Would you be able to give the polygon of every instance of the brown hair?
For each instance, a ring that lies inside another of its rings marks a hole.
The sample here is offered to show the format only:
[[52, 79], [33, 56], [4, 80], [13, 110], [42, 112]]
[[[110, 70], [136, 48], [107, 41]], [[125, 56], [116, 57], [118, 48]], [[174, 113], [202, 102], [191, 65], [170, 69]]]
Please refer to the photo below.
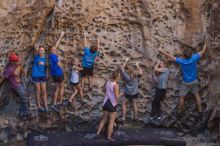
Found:
[[49, 52], [51, 52], [51, 51], [54, 46], [49, 46], [48, 49]]
[[120, 75], [119, 71], [113, 71], [110, 78], [113, 80], [117, 79]]
[[95, 45], [92, 45], [90, 49], [92, 53], [96, 52], [98, 49], [99, 48]]
[[191, 58], [191, 57], [193, 53], [193, 48], [191, 46], [185, 45], [184, 46], [183, 54], [184, 58], [188, 59]]

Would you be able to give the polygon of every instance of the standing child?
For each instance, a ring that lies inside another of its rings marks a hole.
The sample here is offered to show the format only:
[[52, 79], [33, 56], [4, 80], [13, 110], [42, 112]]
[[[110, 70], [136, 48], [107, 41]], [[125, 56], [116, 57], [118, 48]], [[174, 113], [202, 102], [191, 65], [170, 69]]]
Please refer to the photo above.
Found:
[[[161, 100], [163, 100], [166, 96], [166, 91], [168, 79], [169, 73], [169, 69], [165, 66], [164, 62], [160, 61], [158, 61], [158, 62], [154, 68], [154, 72], [153, 73], [156, 84], [157, 82], [156, 89], [156, 93], [153, 101], [152, 102], [152, 107], [150, 116], [149, 120], [150, 124], [152, 122], [155, 124], [159, 125], [161, 122]], [[156, 75], [155, 73], [156, 71]]]
[[[46, 68], [46, 52], [44, 47], [39, 47], [37, 55], [35, 55], [34, 60], [33, 66], [32, 69], [32, 81], [35, 85], [36, 89], [36, 99], [37, 107], [39, 112], [48, 112], [47, 96], [46, 87], [46, 77], [47, 73]], [[42, 97], [43, 100], [44, 106], [45, 107], [42, 107], [40, 102]]]
[[92, 47], [87, 47], [87, 40], [85, 34], [84, 35], [84, 41], [85, 45], [84, 52], [82, 59], [82, 68], [83, 66], [82, 75], [82, 87], [84, 90], [84, 84], [86, 80], [87, 77], [89, 81], [89, 86], [91, 92], [93, 89], [93, 85], [94, 71], [93, 73], [94, 68], [95, 60], [98, 54], [99, 48], [99, 38], [98, 41], [98, 46], [94, 45], [90, 46]]
[[[138, 84], [139, 86], [139, 80], [140, 78], [143, 74], [143, 72], [138, 63], [136, 61], [136, 66], [138, 70], [139, 71], [137, 71], [129, 65], [127, 63], [129, 60], [127, 57], [126, 60], [121, 68], [122, 77], [124, 80], [126, 84], [125, 86], [125, 90], [124, 95], [125, 97], [122, 103], [122, 122], [124, 122], [126, 117], [127, 107], [126, 109], [127, 104], [129, 101], [132, 102], [134, 114], [134, 120], [137, 120], [138, 116], [138, 109], [137, 102], [139, 89]], [[126, 70], [124, 69], [127, 68]]]
[[54, 110], [58, 112], [63, 102], [64, 88], [64, 74], [59, 57], [57, 54], [57, 48], [61, 40], [64, 35], [64, 32], [62, 32], [55, 46], [51, 47], [50, 48], [49, 62], [50, 66], [50, 72], [56, 85], [56, 88], [54, 94], [54, 102], [52, 106], [51, 106]]
[[105, 84], [105, 97], [103, 103], [103, 115], [98, 127], [97, 133], [96, 133], [98, 138], [105, 125], [108, 121], [108, 129], [107, 136], [107, 140], [114, 140], [112, 139], [113, 127], [115, 122], [116, 116], [117, 105], [119, 97], [120, 97], [119, 92], [119, 88], [118, 81], [120, 77], [120, 76], [119, 72], [115, 71], [114, 71], [111, 76], [111, 77]]
[[80, 95], [81, 100], [83, 100], [83, 93], [80, 81], [80, 71], [84, 70], [83, 69], [79, 60], [77, 59], [75, 59], [74, 64], [72, 68], [71, 77], [70, 82], [73, 87], [73, 91], [74, 91], [69, 100], [70, 103], [74, 101], [72, 100], [75, 100], [75, 96], [76, 96], [78, 92]]

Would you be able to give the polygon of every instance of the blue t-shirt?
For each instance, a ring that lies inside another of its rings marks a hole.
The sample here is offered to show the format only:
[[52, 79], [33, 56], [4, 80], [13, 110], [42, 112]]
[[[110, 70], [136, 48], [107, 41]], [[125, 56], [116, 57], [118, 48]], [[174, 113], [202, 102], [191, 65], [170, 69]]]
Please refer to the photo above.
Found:
[[82, 66], [86, 68], [88, 68], [93, 67], [95, 59], [97, 55], [97, 52], [93, 53], [90, 51], [90, 48], [84, 48], [84, 54], [82, 60]]
[[180, 65], [181, 66], [181, 70], [183, 77], [183, 81], [187, 83], [189, 83], [193, 81], [197, 80], [197, 63], [198, 61], [201, 57], [199, 53], [195, 53], [197, 54], [193, 54], [191, 58], [189, 59], [176, 58], [176, 63]]
[[63, 71], [59, 65], [58, 66], [59, 59], [57, 55], [52, 53], [51, 55], [50, 53], [49, 59], [50, 67], [50, 71], [51, 75], [55, 76], [59, 76], [63, 75]]
[[39, 77], [46, 76], [46, 56], [42, 57], [41, 57], [38, 55], [37, 54], [34, 58], [34, 63], [32, 69], [32, 77]]

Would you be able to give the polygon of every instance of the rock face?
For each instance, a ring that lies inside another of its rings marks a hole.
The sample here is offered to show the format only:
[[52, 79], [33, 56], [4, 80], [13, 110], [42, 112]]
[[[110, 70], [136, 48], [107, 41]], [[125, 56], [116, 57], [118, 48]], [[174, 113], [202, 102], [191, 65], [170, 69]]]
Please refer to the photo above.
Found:
[[[196, 105], [191, 94], [186, 103], [186, 111], [183, 118], [180, 121], [185, 124], [178, 124], [175, 114], [176, 110], [181, 75], [178, 66], [169, 62], [167, 64], [171, 71], [168, 86], [167, 97], [162, 104], [163, 116], [164, 124], [168, 127], [174, 127], [183, 133], [187, 133], [196, 128], [206, 128], [216, 133], [219, 126], [219, 111], [220, 77], [218, 74], [220, 63], [219, 59], [220, 55], [220, 29], [219, 25], [220, 9], [220, 2], [217, 0], [208, 1], [210, 0], [64, 0], [2, 0], [0, 3], [0, 30], [1, 34], [0, 45], [1, 52], [3, 52], [1, 59], [1, 73], [7, 61], [7, 55], [12, 49], [22, 55], [26, 70], [28, 70], [28, 76], [22, 77], [31, 99], [31, 107], [35, 106], [34, 93], [35, 91], [33, 85], [30, 81], [31, 73], [31, 68], [34, 50], [31, 46], [37, 47], [40, 45], [47, 47], [54, 44], [58, 38], [62, 30], [66, 33], [60, 45], [58, 51], [61, 57], [66, 78], [65, 89], [65, 98], [69, 97], [72, 91], [68, 79], [70, 72], [71, 64], [74, 58], [81, 58], [84, 45], [83, 39], [85, 34], [88, 39], [89, 45], [96, 43], [98, 38], [100, 38], [100, 56], [95, 65], [95, 81], [94, 90], [92, 93], [85, 89], [85, 97], [92, 97], [92, 101], [88, 100], [83, 106], [80, 102], [76, 102], [73, 107], [70, 107], [64, 110], [60, 117], [51, 112], [46, 118], [40, 117], [35, 121], [29, 123], [34, 130], [39, 130], [62, 127], [69, 131], [79, 128], [77, 125], [72, 126], [72, 116], [79, 118], [83, 126], [83, 121], [96, 120], [100, 116], [103, 97], [102, 88], [105, 80], [109, 78], [109, 73], [119, 67], [127, 57], [131, 58], [130, 63], [139, 62], [144, 71], [144, 75], [141, 79], [140, 84], [140, 97], [138, 101], [139, 115], [140, 120], [149, 115], [151, 108], [151, 103], [154, 93], [154, 83], [152, 77], [153, 67], [157, 59], [166, 59], [158, 54], [158, 49], [163, 49], [177, 56], [181, 56], [184, 50], [184, 46], [192, 47], [196, 51], [201, 50], [204, 40], [205, 35], [209, 33], [212, 39], [205, 56], [199, 63], [199, 72], [200, 94], [202, 98], [204, 117], [204, 121], [198, 124], [197, 119]], [[14, 95], [8, 92], [7, 88], [3, 85], [0, 92], [1, 116], [1, 127], [11, 129], [18, 130], [17, 126], [12, 126], [16, 119], [17, 102], [15, 100]], [[50, 101], [54, 89], [54, 85], [52, 79], [48, 83], [48, 93]], [[127, 116], [132, 117], [130, 111]], [[58, 121], [65, 121], [64, 125]], [[216, 137], [212, 140], [217, 140]]]

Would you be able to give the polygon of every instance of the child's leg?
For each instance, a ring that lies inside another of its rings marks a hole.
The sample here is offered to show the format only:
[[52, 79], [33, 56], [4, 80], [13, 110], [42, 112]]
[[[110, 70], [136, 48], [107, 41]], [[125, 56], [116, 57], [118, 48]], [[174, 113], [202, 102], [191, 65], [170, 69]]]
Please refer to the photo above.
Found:
[[86, 81], [86, 76], [83, 76], [81, 81], [81, 85], [84, 90], [84, 86]]
[[71, 101], [75, 100], [75, 95], [77, 94], [77, 90], [75, 86], [73, 88], [73, 93], [70, 98], [69, 101], [69, 102], [73, 102]]
[[137, 120], [138, 110], [137, 103], [137, 99], [132, 99], [133, 108], [134, 114], [134, 119]]
[[41, 92], [40, 87], [40, 83], [35, 83], [36, 91], [36, 102], [37, 108], [40, 108], [41, 107], [40, 100], [40, 94]]
[[62, 104], [63, 100], [64, 92], [64, 81], [63, 81], [59, 83], [59, 104]]
[[56, 88], [54, 94], [54, 105], [57, 105], [58, 96], [59, 92], [59, 83], [56, 83]]
[[80, 94], [81, 101], [83, 98], [83, 91], [80, 84], [78, 86], [77, 84], [77, 89]]
[[108, 130], [107, 139], [112, 139], [113, 128], [115, 123], [116, 116], [116, 112], [113, 112], [109, 113], [109, 121]]
[[43, 98], [45, 108], [49, 109], [48, 108], [48, 102], [47, 95], [46, 86], [46, 82], [44, 82], [40, 84]]
[[92, 75], [88, 77], [89, 79], [89, 87], [91, 91], [93, 88], [93, 75]]
[[123, 98], [124, 98], [122, 102], [122, 120], [124, 121], [126, 117], [127, 110], [126, 106], [127, 104], [127, 100], [124, 96]]
[[103, 115], [98, 127], [97, 134], [98, 136], [100, 134], [102, 130], [105, 125], [105, 124], [108, 120], [108, 118], [109, 112], [107, 111], [103, 111]]

